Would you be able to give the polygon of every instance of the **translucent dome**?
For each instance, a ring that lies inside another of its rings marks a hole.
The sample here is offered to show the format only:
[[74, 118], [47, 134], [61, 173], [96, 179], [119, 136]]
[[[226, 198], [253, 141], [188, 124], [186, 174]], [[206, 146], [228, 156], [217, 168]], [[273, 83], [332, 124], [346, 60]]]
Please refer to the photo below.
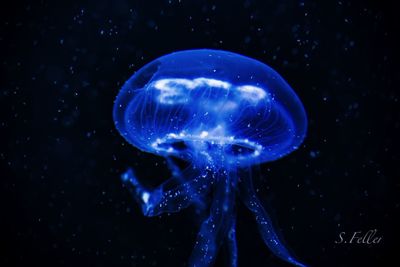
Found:
[[125, 83], [117, 97], [114, 108], [114, 118], [117, 129], [128, 142], [144, 151], [161, 155], [173, 155], [188, 160], [215, 159], [222, 156], [227, 164], [248, 165], [275, 160], [295, 150], [302, 142], [306, 134], [307, 122], [306, 115], [302, 104], [292, 89], [278, 73], [266, 65], [254, 59], [230, 52], [218, 50], [201, 49], [176, 52], [161, 57], [144, 66]]

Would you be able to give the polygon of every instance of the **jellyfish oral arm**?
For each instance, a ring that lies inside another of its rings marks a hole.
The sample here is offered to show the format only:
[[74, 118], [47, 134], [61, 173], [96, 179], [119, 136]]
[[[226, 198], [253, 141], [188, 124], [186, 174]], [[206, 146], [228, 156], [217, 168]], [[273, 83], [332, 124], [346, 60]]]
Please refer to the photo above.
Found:
[[125, 173], [121, 175], [121, 180], [131, 193], [135, 200], [141, 205], [142, 213], [146, 216], [151, 217], [170, 212], [178, 212], [192, 204], [194, 204], [202, 208], [203, 202], [201, 199], [208, 191], [209, 187], [208, 185], [209, 181], [200, 176], [184, 183], [179, 184], [173, 188], [168, 190], [171, 184], [175, 184], [175, 177], [169, 179], [155, 189], [148, 189], [143, 186], [136, 177], [132, 169], [128, 169]]
[[280, 258], [296, 266], [303, 267], [307, 266], [297, 261], [289, 252], [282, 242], [278, 237], [274, 228], [273, 227], [272, 222], [269, 216], [262, 205], [260, 201], [256, 195], [252, 182], [251, 177], [245, 177], [239, 184], [239, 194], [243, 202], [250, 211], [254, 214], [259, 230], [264, 242], [275, 255]]
[[[188, 181], [184, 181], [178, 168], [171, 160], [168, 164], [174, 176], [156, 188], [152, 190], [145, 188], [138, 180], [132, 169], [128, 169], [121, 177], [123, 184], [130, 191], [134, 198], [141, 206], [143, 215], [150, 217], [159, 215], [169, 212], [177, 212], [193, 204], [198, 208], [205, 209], [200, 205], [204, 205], [203, 197], [207, 194], [212, 184], [214, 189], [213, 192], [213, 200], [210, 211], [210, 215], [201, 225], [192, 254], [189, 264], [192, 267], [205, 267], [210, 266], [213, 262], [223, 241], [226, 239], [230, 257], [230, 267], [237, 267], [237, 262], [236, 221], [234, 202], [236, 182], [236, 177], [229, 175], [227, 171], [222, 170], [197, 176]], [[172, 184], [178, 184], [171, 189], [167, 190], [166, 188], [170, 188]]]
[[237, 267], [238, 263], [238, 252], [236, 236], [236, 214], [232, 212], [231, 218], [231, 222], [226, 239], [226, 240], [228, 247], [230, 267]]
[[189, 263], [189, 267], [206, 267], [211, 265], [215, 259], [223, 240], [228, 239], [228, 246], [230, 257], [230, 262], [233, 267], [237, 266], [237, 250], [235, 230], [235, 218], [232, 214], [234, 209], [234, 195], [232, 183], [236, 182], [229, 178], [226, 171], [215, 172], [213, 179], [215, 181], [214, 194], [209, 216], [201, 225]]
[[181, 181], [183, 180], [182, 175], [180, 168], [176, 165], [171, 157], [166, 157], [166, 162], [168, 167], [172, 174], [172, 176], [180, 180]]

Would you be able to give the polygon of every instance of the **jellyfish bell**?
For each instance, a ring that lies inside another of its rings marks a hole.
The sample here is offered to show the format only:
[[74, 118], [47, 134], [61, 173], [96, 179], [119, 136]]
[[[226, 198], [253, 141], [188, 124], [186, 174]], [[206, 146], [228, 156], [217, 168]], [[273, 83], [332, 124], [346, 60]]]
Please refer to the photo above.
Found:
[[243, 166], [276, 160], [296, 149], [302, 142], [306, 132], [307, 120], [303, 106], [294, 92], [278, 73], [266, 65], [254, 59], [233, 53], [219, 50], [200, 49], [176, 52], [159, 58], [144, 66], [124, 84], [115, 102], [114, 119], [118, 130], [127, 141], [141, 150], [163, 156], [172, 155], [188, 160], [195, 159], [199, 161], [224, 156], [225, 163]]
[[[296, 94], [277, 72], [259, 61], [235, 53], [217, 50], [202, 49], [176, 52], [161, 57], [144, 66], [125, 83], [119, 93], [115, 102], [113, 115], [116, 127], [122, 136], [131, 144], [141, 150], [165, 157], [173, 176], [154, 189], [149, 189], [142, 185], [130, 168], [121, 177], [122, 181], [140, 205], [145, 216], [155, 216], [165, 213], [177, 212], [191, 205], [204, 211], [206, 206], [210, 206], [209, 216], [202, 222], [188, 266], [210, 266], [214, 261], [222, 242], [228, 246], [230, 266], [237, 267], [237, 259], [235, 197], [237, 193], [245, 205], [254, 215], [264, 242], [276, 256], [296, 266], [306, 266], [295, 259], [277, 235], [270, 218], [256, 195], [250, 174], [238, 177], [238, 168], [249, 170], [249, 166], [278, 159], [298, 148], [306, 135], [307, 119], [303, 106]], [[191, 163], [191, 168], [186, 168], [183, 173], [171, 159], [173, 156]], [[212, 202], [206, 201], [212, 194]]]

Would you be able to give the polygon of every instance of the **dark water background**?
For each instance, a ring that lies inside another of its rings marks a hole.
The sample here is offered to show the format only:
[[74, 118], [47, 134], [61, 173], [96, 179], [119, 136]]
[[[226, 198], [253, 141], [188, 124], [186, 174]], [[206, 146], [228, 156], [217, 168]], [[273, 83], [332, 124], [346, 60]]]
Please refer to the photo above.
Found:
[[[1, 7], [0, 26], [1, 61], [0, 126], [1, 232], [0, 266], [184, 266], [190, 254], [197, 230], [191, 209], [173, 215], [150, 219], [142, 216], [138, 207], [121, 185], [118, 175], [129, 166], [135, 166], [140, 177], [151, 185], [156, 185], [168, 177], [169, 173], [162, 158], [140, 152], [126, 143], [114, 128], [112, 117], [113, 100], [122, 84], [139, 68], [156, 57], [178, 50], [198, 48], [214, 48], [228, 50], [250, 56], [266, 63], [279, 72], [295, 90], [303, 102], [309, 117], [308, 136], [301, 148], [284, 159], [261, 166], [256, 185], [287, 243], [300, 259], [312, 266], [396, 266], [388, 263], [398, 245], [399, 183], [399, 69], [397, 57], [399, 19], [395, 5], [383, 1], [112, 1], [38, 1], [9, 3]], [[290, 266], [272, 255], [262, 243], [251, 214], [239, 204], [238, 218], [239, 266]], [[340, 232], [366, 231], [374, 228], [383, 239], [380, 244], [335, 244]], [[224, 266], [226, 262], [222, 251], [215, 266]]]

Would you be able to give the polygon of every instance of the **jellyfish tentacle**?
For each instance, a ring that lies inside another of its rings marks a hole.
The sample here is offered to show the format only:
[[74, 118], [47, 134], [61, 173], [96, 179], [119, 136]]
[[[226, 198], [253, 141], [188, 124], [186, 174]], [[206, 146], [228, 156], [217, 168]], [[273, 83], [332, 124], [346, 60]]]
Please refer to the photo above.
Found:
[[[228, 248], [229, 258], [230, 267], [237, 267], [238, 263], [238, 252], [236, 234], [236, 211], [235, 207], [233, 207], [234, 204], [232, 204], [232, 213], [231, 211], [229, 222], [229, 226], [228, 231], [227, 231], [225, 240], [226, 240]], [[231, 172], [231, 177], [230, 181], [232, 190], [237, 187], [237, 175], [236, 171], [232, 171], [234, 172]], [[232, 197], [235, 198], [236, 194]], [[234, 200], [232, 203], [235, 203]]]
[[[167, 156], [166, 159], [167, 166], [170, 171], [171, 172], [173, 177], [177, 180], [178, 183], [183, 184], [187, 182], [185, 178], [184, 174], [180, 167], [176, 164], [171, 156]], [[199, 198], [195, 199], [194, 200], [193, 205], [195, 206], [196, 210], [197, 213], [201, 213], [206, 207], [206, 206], [203, 199]], [[190, 187], [186, 188], [188, 189], [187, 194], [190, 196], [194, 197], [196, 194]], [[207, 174], [206, 172], [202, 175], [204, 179], [205, 178]]]
[[303, 267], [307, 266], [297, 260], [291, 254], [279, 238], [273, 226], [272, 221], [270, 217], [265, 210], [255, 192], [251, 178], [252, 177], [245, 177], [239, 184], [239, 194], [242, 200], [246, 206], [254, 215], [258, 224], [259, 230], [264, 242], [273, 253], [273, 254], [282, 259], [296, 266]]
[[166, 162], [168, 167], [172, 174], [172, 176], [180, 180], [181, 181], [183, 180], [182, 173], [182, 172], [178, 165], [175, 163], [171, 157], [166, 157]]
[[178, 212], [192, 204], [197, 203], [201, 203], [201, 198], [209, 191], [208, 180], [201, 176], [193, 179], [190, 181], [176, 185], [172, 189], [168, 189], [172, 184], [176, 184], [175, 178], [171, 178], [156, 188], [152, 190], [145, 188], [138, 180], [132, 169], [128, 169], [125, 173], [121, 175], [121, 180], [131, 193], [137, 202], [141, 205], [142, 213], [146, 216], [151, 217], [160, 215], [163, 213], [174, 212]]
[[230, 227], [232, 218], [231, 216], [234, 196], [230, 182], [229, 182], [226, 174], [216, 177], [216, 184], [215, 184], [213, 201], [211, 207], [209, 216], [201, 225], [191, 257], [189, 261], [189, 266], [194, 267], [206, 267], [211, 265], [215, 259], [220, 246]]
[[232, 213], [230, 226], [226, 237], [228, 248], [230, 267], [237, 267], [238, 261], [238, 252], [236, 236], [236, 214]]

